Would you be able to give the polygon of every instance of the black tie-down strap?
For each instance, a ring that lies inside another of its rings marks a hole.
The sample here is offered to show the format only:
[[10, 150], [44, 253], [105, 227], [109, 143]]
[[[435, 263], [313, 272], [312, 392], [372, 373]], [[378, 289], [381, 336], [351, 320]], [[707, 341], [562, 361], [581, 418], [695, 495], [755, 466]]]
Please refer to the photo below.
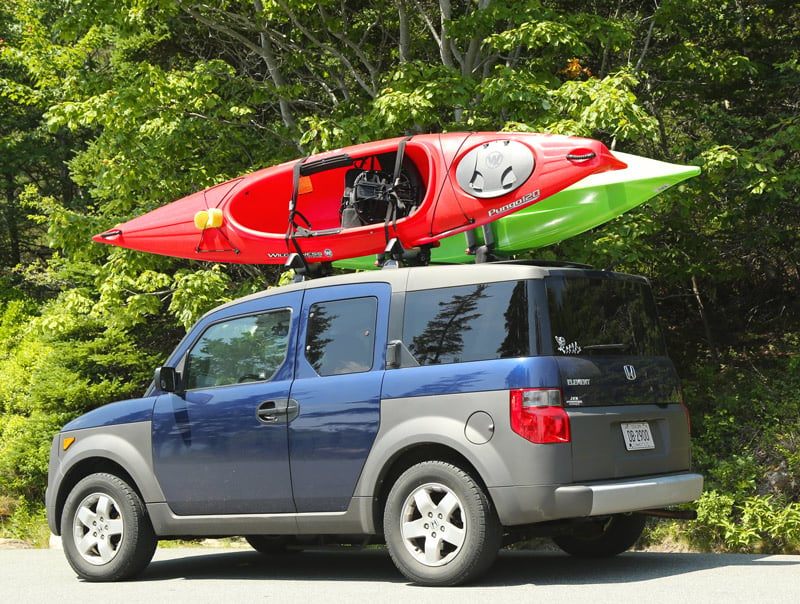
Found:
[[[302, 229], [306, 230], [308, 235], [316, 234], [311, 229], [311, 225], [307, 218], [297, 210], [297, 201], [299, 193], [300, 176], [309, 176], [327, 170], [352, 166], [354, 162], [351, 156], [347, 154], [342, 154], [328, 157], [309, 162], [307, 157], [296, 162], [293, 168], [293, 178], [292, 193], [289, 205], [289, 227], [287, 233], [288, 238], [295, 232]], [[299, 217], [307, 226], [302, 228], [295, 219]]]
[[299, 245], [295, 239], [295, 234], [299, 227], [296, 221], [298, 216], [310, 227], [309, 221], [300, 213], [296, 209], [299, 186], [299, 181], [303, 165], [308, 158], [304, 158], [295, 163], [293, 170], [293, 178], [292, 193], [289, 204], [288, 224], [285, 241], [288, 252], [290, 248], [290, 240], [296, 251], [305, 270], [308, 270], [308, 264]]
[[[414, 135], [410, 135], [399, 142], [397, 151], [392, 181], [386, 191], [387, 201], [387, 210], [384, 225], [385, 240], [387, 245], [390, 243], [389, 222], [392, 221], [392, 226], [395, 236], [397, 238], [396, 225], [399, 205], [403, 204], [396, 193], [397, 188], [401, 185], [401, 176], [406, 144]], [[402, 244], [398, 236], [398, 243]]]
[[[310, 222], [302, 213], [297, 210], [297, 202], [299, 191], [300, 177], [312, 175], [327, 170], [353, 166], [353, 158], [347, 154], [340, 154], [308, 162], [308, 156], [296, 162], [293, 168], [293, 177], [292, 192], [289, 204], [288, 224], [286, 236], [286, 243], [287, 251], [290, 250], [290, 240], [304, 267], [308, 271], [308, 264], [296, 239], [296, 235], [301, 232], [303, 236], [310, 236], [334, 233], [338, 230], [321, 231], [317, 232], [313, 231]], [[297, 223], [299, 219], [305, 223], [304, 227]]]

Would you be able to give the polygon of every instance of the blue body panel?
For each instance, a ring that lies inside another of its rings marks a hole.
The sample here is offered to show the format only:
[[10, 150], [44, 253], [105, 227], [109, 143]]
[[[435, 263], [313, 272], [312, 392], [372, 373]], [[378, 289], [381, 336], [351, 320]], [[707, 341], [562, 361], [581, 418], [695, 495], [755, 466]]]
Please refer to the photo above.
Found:
[[309, 309], [313, 304], [325, 301], [366, 296], [378, 298], [378, 313], [375, 332], [372, 368], [368, 371], [341, 375], [319, 376], [310, 365], [302, 351], [298, 349], [296, 377], [290, 397], [299, 403], [300, 414], [289, 426], [290, 461], [295, 504], [298, 512], [324, 511], [344, 511], [349, 504], [362, 469], [378, 431], [380, 420], [380, 391], [384, 373], [387, 338], [387, 328], [391, 287], [387, 284], [373, 283], [366, 285], [351, 285], [317, 289], [307, 292], [303, 305], [299, 342], [301, 347], [306, 340]]
[[268, 382], [186, 392], [185, 396], [167, 395], [160, 396], [155, 407], [153, 426], [153, 461], [156, 474], [172, 510], [179, 515], [256, 513], [294, 512], [289, 472], [286, 421], [265, 425], [256, 419], [256, 409], [264, 400], [285, 398], [290, 382]]
[[296, 345], [302, 291], [283, 295], [272, 296], [224, 308], [207, 316], [188, 334], [170, 361], [179, 366], [188, 349], [209, 326], [224, 319], [281, 308], [292, 308], [292, 315], [287, 358], [272, 380], [190, 390], [181, 395], [164, 394], [158, 398], [153, 418], [153, 454], [154, 470], [172, 511], [180, 515], [265, 513], [294, 513], [289, 465], [286, 417], [276, 423], [264, 424], [256, 418], [257, 407], [267, 401], [283, 401], [287, 399], [294, 370], [293, 356]]
[[[153, 455], [156, 474], [172, 510], [179, 515], [312, 512], [344, 511], [347, 507], [380, 424], [380, 391], [384, 373], [390, 289], [388, 284], [337, 286], [262, 298], [225, 308], [204, 318], [181, 343], [169, 362], [179, 366], [195, 341], [210, 325], [229, 318], [279, 308], [293, 308], [287, 361], [270, 381], [191, 390], [180, 396], [164, 394], [157, 399], [153, 429]], [[361, 297], [374, 297], [378, 303], [372, 367], [369, 371], [319, 377], [304, 355], [309, 308], [315, 303]], [[256, 419], [256, 407], [268, 400], [289, 400], [296, 402], [300, 413], [289, 422], [265, 424]]]
[[387, 399], [514, 389], [518, 388], [559, 387], [560, 383], [558, 365], [553, 357], [530, 357], [417, 367], [410, 367], [386, 372], [383, 387], [382, 398]]
[[90, 411], [70, 422], [61, 429], [67, 431], [138, 422], [151, 421], [153, 409], [156, 400], [154, 396], [111, 403]]

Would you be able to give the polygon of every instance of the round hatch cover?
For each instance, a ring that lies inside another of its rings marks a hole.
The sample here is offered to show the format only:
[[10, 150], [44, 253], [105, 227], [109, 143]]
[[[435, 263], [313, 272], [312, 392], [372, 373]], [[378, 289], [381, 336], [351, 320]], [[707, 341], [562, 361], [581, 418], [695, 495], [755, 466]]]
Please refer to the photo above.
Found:
[[456, 170], [456, 179], [460, 187], [466, 192], [478, 198], [492, 198], [507, 194], [521, 186], [532, 174], [535, 162], [532, 150], [521, 142], [510, 140], [496, 140], [481, 145], [468, 152], [460, 161]]

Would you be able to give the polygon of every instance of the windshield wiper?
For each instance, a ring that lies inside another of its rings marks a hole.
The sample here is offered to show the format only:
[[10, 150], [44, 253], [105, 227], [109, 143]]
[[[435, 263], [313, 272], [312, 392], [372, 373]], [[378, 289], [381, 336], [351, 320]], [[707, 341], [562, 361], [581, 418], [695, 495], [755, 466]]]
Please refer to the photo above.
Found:
[[610, 344], [601, 344], [587, 345], [582, 347], [582, 350], [624, 350], [628, 348], [628, 344], [618, 343], [612, 343]]

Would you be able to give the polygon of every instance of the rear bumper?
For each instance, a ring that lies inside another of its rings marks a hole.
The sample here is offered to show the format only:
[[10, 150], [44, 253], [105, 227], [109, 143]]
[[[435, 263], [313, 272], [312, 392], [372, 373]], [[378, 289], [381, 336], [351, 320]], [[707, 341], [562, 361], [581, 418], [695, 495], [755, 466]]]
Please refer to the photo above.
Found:
[[546, 485], [511, 487], [497, 487], [489, 489], [501, 522], [505, 527], [559, 519], [616, 514], [680, 504], [696, 500], [702, 494], [703, 476], [693, 473], [682, 473], [630, 479], [566, 485]]

